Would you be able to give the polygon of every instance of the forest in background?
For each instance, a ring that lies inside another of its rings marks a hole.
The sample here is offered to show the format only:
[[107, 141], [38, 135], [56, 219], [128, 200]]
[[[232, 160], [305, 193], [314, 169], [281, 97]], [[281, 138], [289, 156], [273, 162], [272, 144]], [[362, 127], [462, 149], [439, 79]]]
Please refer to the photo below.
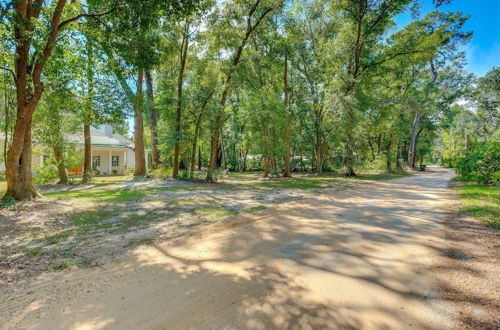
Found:
[[[465, 69], [464, 47], [473, 33], [462, 28], [468, 17], [462, 13], [440, 11], [440, 5], [450, 1], [435, 1], [435, 10], [425, 15], [420, 13], [418, 0], [291, 0], [173, 1], [169, 0], [119, 1], [108, 0], [66, 1], [19, 0], [0, 2], [0, 84], [0, 119], [6, 142], [1, 148], [6, 168], [7, 190], [4, 198], [27, 199], [39, 196], [32, 177], [31, 161], [33, 153], [51, 149], [52, 175], [58, 175], [61, 183], [67, 183], [66, 169], [84, 163], [83, 183], [92, 181], [90, 127], [107, 123], [123, 134], [128, 134], [131, 119], [136, 165], [133, 175], [142, 176], [148, 173], [192, 179], [202, 170], [207, 181], [217, 181], [223, 171], [260, 170], [264, 176], [291, 176], [293, 171], [340, 172], [348, 176], [371, 169], [393, 172], [424, 163], [434, 163], [457, 168], [461, 174], [479, 182], [492, 183], [499, 181], [500, 147], [498, 138], [500, 67], [493, 68], [483, 77], [476, 77]], [[85, 156], [80, 158], [70, 137], [79, 132], [85, 136]], [[407, 26], [397, 27], [396, 16], [409, 11], [414, 19]], [[144, 146], [151, 149], [151, 169], [146, 168]]]

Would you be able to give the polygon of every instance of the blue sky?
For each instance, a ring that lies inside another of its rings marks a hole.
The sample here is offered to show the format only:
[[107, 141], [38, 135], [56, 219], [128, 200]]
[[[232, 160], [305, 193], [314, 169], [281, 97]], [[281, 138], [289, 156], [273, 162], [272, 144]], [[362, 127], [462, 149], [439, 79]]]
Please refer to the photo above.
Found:
[[[458, 11], [471, 16], [464, 26], [464, 31], [473, 31], [473, 36], [471, 41], [463, 49], [466, 53], [468, 64], [466, 69], [480, 76], [485, 74], [490, 69], [494, 66], [500, 66], [500, 0], [453, 0], [451, 5], [445, 5], [440, 7], [440, 11]], [[422, 0], [421, 12], [423, 16], [434, 9], [431, 0]], [[397, 22], [400, 26], [410, 22], [411, 20], [409, 13], [405, 13], [397, 18]]]

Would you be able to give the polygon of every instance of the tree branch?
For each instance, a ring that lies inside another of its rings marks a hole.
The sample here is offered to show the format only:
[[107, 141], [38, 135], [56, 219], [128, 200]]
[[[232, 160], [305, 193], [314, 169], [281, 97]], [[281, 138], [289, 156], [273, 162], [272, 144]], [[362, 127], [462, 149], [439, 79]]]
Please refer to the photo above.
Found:
[[84, 17], [95, 18], [107, 15], [116, 10], [116, 6], [108, 11], [103, 13], [94, 14], [90, 13], [83, 13], [71, 18], [67, 19], [63, 21], [59, 24], [58, 29], [60, 29], [66, 25], [72, 22], [74, 22]]
[[0, 67], [0, 69], [2, 69], [6, 71], [10, 72], [10, 73], [12, 76], [15, 84], [16, 79], [16, 76], [13, 70], [7, 67]]

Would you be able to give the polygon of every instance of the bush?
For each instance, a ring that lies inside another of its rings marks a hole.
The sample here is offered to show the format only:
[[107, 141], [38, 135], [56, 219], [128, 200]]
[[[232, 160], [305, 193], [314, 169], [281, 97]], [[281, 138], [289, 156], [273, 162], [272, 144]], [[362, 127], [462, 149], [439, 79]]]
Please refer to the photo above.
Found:
[[112, 169], [112, 173], [113, 175], [117, 175], [118, 174], [118, 170], [114, 169], [113, 171]]
[[182, 180], [188, 180], [190, 179], [190, 175], [189, 171], [183, 170], [184, 171], [180, 171], [180, 172], [177, 176], [176, 178]]
[[216, 182], [221, 180], [227, 175], [227, 171], [221, 168], [217, 169], [212, 171], [210, 181]]
[[16, 204], [14, 198], [10, 197], [8, 197], [2, 200], [0, 200], [0, 208], [14, 208]]
[[149, 171], [148, 174], [152, 176], [157, 179], [161, 179], [164, 180], [168, 178], [171, 174], [171, 170], [168, 169], [163, 167], [160, 167]]
[[40, 186], [41, 185], [45, 185], [53, 183], [59, 178], [58, 169], [53, 166], [49, 166], [39, 165], [35, 167], [36, 173], [36, 175], [34, 179], [35, 184]]
[[492, 184], [490, 183], [497, 184], [500, 182], [500, 142], [490, 142], [488, 143], [474, 146], [471, 152], [457, 162], [457, 170], [460, 175], [465, 178], [479, 183]]

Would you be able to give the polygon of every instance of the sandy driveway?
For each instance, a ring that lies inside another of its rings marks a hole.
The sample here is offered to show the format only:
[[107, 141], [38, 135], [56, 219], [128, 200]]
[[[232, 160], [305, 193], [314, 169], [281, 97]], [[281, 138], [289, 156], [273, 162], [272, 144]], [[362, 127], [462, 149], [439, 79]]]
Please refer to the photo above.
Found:
[[452, 201], [446, 184], [453, 174], [448, 171], [434, 168], [437, 172], [367, 185], [347, 191], [314, 195], [309, 198], [249, 214], [232, 218], [224, 224], [215, 225], [194, 236], [167, 243], [140, 247], [123, 260], [92, 269], [49, 274], [34, 282], [16, 284], [12, 291], [1, 297], [0, 310], [1, 327], [9, 329], [96, 329], [105, 328], [128, 329], [259, 329], [282, 328], [312, 329], [327, 328], [358, 329], [445, 329], [451, 327], [450, 306], [443, 302], [435, 288], [433, 274], [428, 271], [441, 245], [441, 229], [444, 212]]

